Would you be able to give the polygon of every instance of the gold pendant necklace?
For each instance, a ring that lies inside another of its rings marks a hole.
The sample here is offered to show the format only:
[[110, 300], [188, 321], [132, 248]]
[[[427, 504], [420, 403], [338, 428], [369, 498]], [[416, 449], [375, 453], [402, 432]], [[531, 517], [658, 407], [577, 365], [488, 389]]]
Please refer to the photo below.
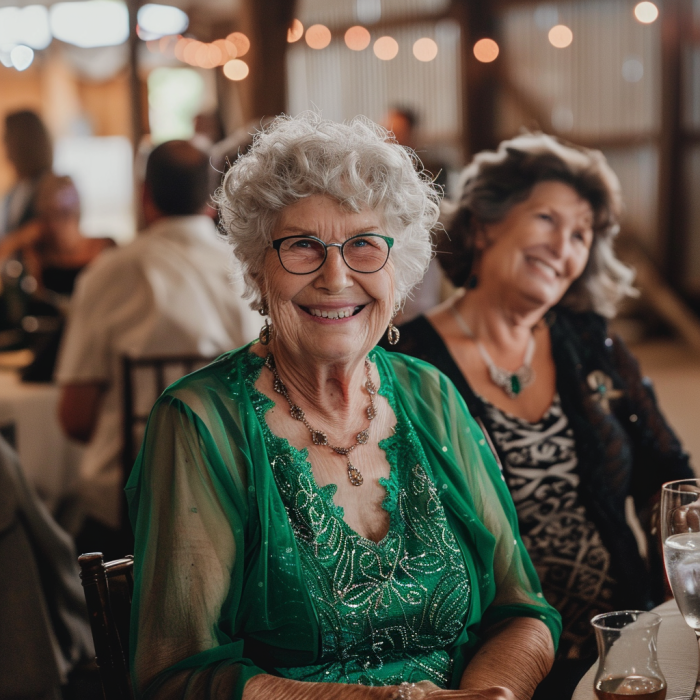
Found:
[[[326, 433], [314, 429], [308, 422], [302, 409], [291, 401], [287, 388], [279, 376], [272, 353], [269, 353], [265, 361], [265, 365], [272, 373], [274, 378], [273, 387], [274, 391], [282, 395], [287, 401], [290, 407], [290, 413], [291, 417], [303, 423], [310, 433], [313, 444], [319, 446], [327, 446], [336, 453], [347, 458], [347, 474], [351, 485], [360, 487], [363, 483], [363, 477], [361, 473], [352, 463], [349, 457], [350, 453], [359, 445], [367, 444], [369, 440], [369, 426], [358, 433], [353, 444], [348, 447], [335, 446], [329, 443]], [[371, 365], [366, 357], [364, 363], [367, 380], [365, 386], [369, 396], [369, 405], [366, 410], [367, 419], [371, 422], [377, 416], [374, 400], [377, 390], [371, 378]]]

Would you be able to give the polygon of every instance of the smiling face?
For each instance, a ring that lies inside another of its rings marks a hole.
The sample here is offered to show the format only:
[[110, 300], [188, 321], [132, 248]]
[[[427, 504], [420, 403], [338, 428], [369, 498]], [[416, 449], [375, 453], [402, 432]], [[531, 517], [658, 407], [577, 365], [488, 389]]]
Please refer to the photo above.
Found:
[[534, 187], [528, 199], [513, 206], [504, 219], [494, 224], [484, 225], [477, 235], [477, 247], [481, 255], [476, 271], [482, 286], [493, 290], [497, 296], [515, 295], [522, 304], [550, 308], [559, 302], [571, 285], [583, 272], [587, 264], [594, 235], [592, 228], [593, 212], [590, 204], [571, 187], [560, 182], [541, 182]]
[[[327, 260], [316, 272], [303, 275], [291, 274], [282, 267], [277, 252], [272, 249], [267, 252], [260, 282], [263, 297], [267, 302], [271, 319], [276, 329], [275, 341], [302, 361], [323, 362], [346, 362], [363, 358], [375, 345], [387, 327], [392, 315], [394, 302], [394, 267], [390, 256], [385, 266], [377, 272], [366, 274], [355, 272], [344, 263], [339, 247], [328, 248]], [[340, 243], [360, 233], [388, 235], [382, 216], [367, 207], [358, 213], [344, 211], [336, 200], [322, 195], [313, 195], [283, 209], [272, 236], [273, 240], [298, 235], [316, 236], [327, 244]]]

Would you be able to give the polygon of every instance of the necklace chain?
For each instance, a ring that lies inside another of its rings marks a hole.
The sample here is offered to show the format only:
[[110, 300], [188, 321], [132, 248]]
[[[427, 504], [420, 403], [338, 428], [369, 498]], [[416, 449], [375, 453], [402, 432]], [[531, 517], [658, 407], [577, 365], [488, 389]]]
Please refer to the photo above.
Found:
[[[273, 355], [269, 353], [265, 361], [265, 365], [272, 373], [274, 378], [273, 385], [274, 391], [282, 395], [287, 401], [290, 407], [290, 414], [293, 419], [301, 421], [310, 433], [313, 444], [319, 446], [326, 446], [334, 452], [347, 458], [347, 473], [350, 483], [354, 486], [361, 486], [363, 482], [363, 477], [360, 471], [352, 463], [349, 456], [357, 446], [367, 444], [369, 440], [369, 426], [356, 434], [354, 443], [347, 447], [336, 446], [329, 442], [327, 434], [322, 431], [314, 429], [309, 423], [302, 408], [292, 402], [287, 389], [277, 370]], [[365, 387], [369, 396], [369, 405], [366, 410], [366, 415], [370, 424], [377, 414], [374, 400], [377, 390], [371, 378], [371, 365], [366, 357], [364, 363], [366, 378]]]
[[523, 389], [531, 385], [536, 378], [536, 374], [531, 365], [535, 349], [535, 342], [534, 335], [530, 335], [522, 365], [515, 372], [511, 372], [496, 365], [483, 344], [475, 335], [455, 306], [451, 304], [450, 308], [455, 319], [463, 333], [474, 341], [480, 354], [488, 369], [491, 380], [512, 399], [516, 398]]

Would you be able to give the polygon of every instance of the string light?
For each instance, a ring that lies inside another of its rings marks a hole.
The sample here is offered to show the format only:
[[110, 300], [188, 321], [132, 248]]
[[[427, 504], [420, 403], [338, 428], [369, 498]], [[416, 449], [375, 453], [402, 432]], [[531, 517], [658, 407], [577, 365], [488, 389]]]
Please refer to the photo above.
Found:
[[370, 32], [364, 27], [358, 25], [349, 28], [344, 35], [345, 42], [348, 48], [354, 51], [360, 51], [367, 48], [371, 40]]
[[308, 28], [306, 31], [305, 39], [308, 46], [313, 49], [320, 50], [325, 48], [331, 43], [331, 32], [327, 27], [321, 24], [315, 24]]
[[196, 56], [199, 49], [203, 44], [199, 41], [195, 40], [190, 40], [184, 50], [183, 55], [184, 61], [188, 64], [194, 66], [196, 65]]
[[17, 71], [21, 72], [27, 69], [32, 63], [34, 59], [34, 52], [30, 47], [23, 45], [17, 45], [10, 52], [10, 57], [12, 64]]
[[223, 68], [224, 75], [231, 80], [238, 81], [245, 79], [249, 73], [249, 67], [245, 62], [239, 59], [234, 59], [226, 63]]
[[383, 36], [376, 40], [373, 47], [374, 54], [381, 60], [388, 61], [396, 57], [399, 50], [399, 46], [395, 39], [389, 36]]
[[562, 49], [567, 47], [573, 42], [573, 33], [569, 27], [560, 24], [551, 28], [548, 34], [548, 38], [552, 46]]
[[174, 50], [174, 54], [177, 59], [182, 62], [185, 62], [184, 52], [187, 47], [192, 40], [193, 39], [183, 37], [179, 37], [179, 38], [175, 45]]
[[293, 43], [301, 39], [304, 33], [304, 29], [303, 25], [300, 20], [294, 19], [291, 25], [288, 30], [287, 35], [287, 43]]
[[422, 62], [429, 62], [435, 59], [439, 50], [436, 42], [432, 39], [425, 37], [417, 40], [413, 45], [413, 54], [416, 59]]
[[223, 65], [229, 60], [237, 58], [238, 54], [236, 47], [232, 42], [226, 39], [219, 39], [211, 43], [217, 47], [221, 53], [221, 59], [219, 65]]
[[483, 63], [489, 63], [494, 61], [498, 57], [500, 50], [498, 44], [493, 39], [485, 38], [476, 42], [473, 48], [473, 53], [477, 60]]
[[239, 58], [245, 55], [250, 50], [250, 42], [247, 36], [240, 32], [233, 32], [226, 37], [226, 40], [232, 43], [235, 47]]
[[652, 2], [645, 1], [637, 4], [634, 9], [635, 16], [638, 21], [644, 24], [649, 24], [654, 22], [659, 16], [659, 11], [656, 5]]

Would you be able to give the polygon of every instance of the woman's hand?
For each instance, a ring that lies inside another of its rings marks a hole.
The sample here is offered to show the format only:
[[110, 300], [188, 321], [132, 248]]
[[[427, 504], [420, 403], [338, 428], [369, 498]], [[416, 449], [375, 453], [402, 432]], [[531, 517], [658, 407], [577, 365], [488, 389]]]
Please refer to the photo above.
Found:
[[505, 687], [493, 687], [488, 689], [476, 690], [440, 690], [426, 694], [426, 700], [516, 700], [514, 693]]
[[442, 690], [429, 681], [423, 681], [415, 684], [406, 684], [398, 687], [397, 700], [516, 700], [516, 696], [507, 688], [498, 686], [477, 690]]

